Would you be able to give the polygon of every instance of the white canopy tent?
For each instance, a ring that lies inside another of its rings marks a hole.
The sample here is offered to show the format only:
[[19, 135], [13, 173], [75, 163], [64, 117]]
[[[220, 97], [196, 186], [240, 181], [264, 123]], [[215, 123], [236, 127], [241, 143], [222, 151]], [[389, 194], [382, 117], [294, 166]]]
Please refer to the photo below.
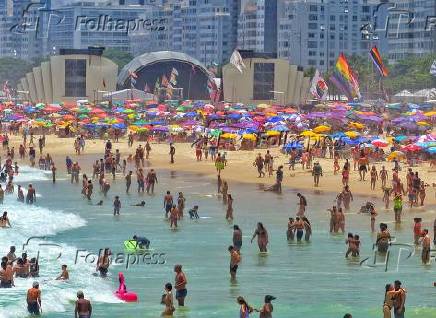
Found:
[[120, 101], [132, 99], [149, 100], [153, 100], [155, 96], [152, 94], [133, 88], [131, 89], [125, 89], [104, 94], [103, 97], [105, 100]]

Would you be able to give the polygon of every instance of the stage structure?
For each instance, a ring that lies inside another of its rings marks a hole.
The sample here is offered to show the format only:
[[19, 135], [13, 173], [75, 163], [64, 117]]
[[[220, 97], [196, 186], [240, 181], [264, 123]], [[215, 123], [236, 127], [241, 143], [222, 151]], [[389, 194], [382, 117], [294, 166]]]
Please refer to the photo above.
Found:
[[185, 99], [200, 100], [210, 100], [211, 96], [215, 96], [218, 89], [213, 78], [213, 74], [208, 71], [206, 67], [197, 60], [186, 54], [177, 52], [167, 51], [146, 53], [135, 58], [122, 69], [118, 77], [117, 86], [121, 89], [136, 89], [153, 94], [161, 101], [166, 100], [181, 100]]

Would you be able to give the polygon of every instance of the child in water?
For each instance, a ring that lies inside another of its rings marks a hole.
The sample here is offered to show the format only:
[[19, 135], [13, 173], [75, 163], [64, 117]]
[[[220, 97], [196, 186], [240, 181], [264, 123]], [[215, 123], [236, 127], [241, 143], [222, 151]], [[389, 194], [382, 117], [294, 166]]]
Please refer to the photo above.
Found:
[[189, 211], [190, 219], [199, 219], [198, 212], [198, 205], [196, 205], [190, 210]]

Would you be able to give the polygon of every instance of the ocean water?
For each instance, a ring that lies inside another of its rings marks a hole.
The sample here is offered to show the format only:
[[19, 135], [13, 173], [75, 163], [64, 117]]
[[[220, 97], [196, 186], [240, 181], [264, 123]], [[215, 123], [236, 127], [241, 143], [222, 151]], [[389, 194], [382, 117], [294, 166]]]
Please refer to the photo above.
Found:
[[[402, 227], [394, 228], [392, 212], [379, 209], [377, 222], [386, 221], [396, 239], [387, 267], [383, 262], [373, 265], [372, 245], [375, 238], [369, 231], [369, 217], [355, 213], [369, 198], [355, 198], [350, 213], [346, 215], [346, 230], [360, 235], [362, 243], [360, 259], [345, 260], [345, 235], [329, 235], [329, 216], [326, 209], [333, 204], [334, 194], [307, 191], [308, 216], [312, 223], [314, 234], [310, 243], [287, 243], [285, 234], [288, 217], [296, 215], [296, 191], [287, 188], [282, 196], [263, 191], [263, 185], [230, 184], [229, 192], [234, 198], [234, 224], [238, 224], [243, 232], [242, 262], [239, 267], [237, 282], [231, 282], [228, 274], [229, 260], [227, 249], [232, 237], [232, 225], [225, 220], [225, 207], [216, 193], [216, 182], [200, 175], [166, 171], [158, 172], [159, 183], [154, 196], [137, 195], [134, 182], [130, 196], [124, 193], [124, 181], [121, 177], [113, 182], [107, 199], [101, 195], [94, 181], [95, 192], [92, 204], [80, 196], [81, 184], [71, 186], [66, 177], [53, 185], [48, 174], [32, 168], [22, 168], [16, 183], [24, 185], [32, 182], [39, 196], [36, 205], [30, 206], [16, 202], [16, 197], [7, 195], [2, 209], [9, 212], [13, 228], [0, 230], [0, 251], [5, 255], [10, 245], [17, 245], [17, 256], [30, 236], [34, 238], [24, 248], [32, 258], [39, 250], [43, 317], [72, 317], [74, 310], [75, 294], [80, 288], [93, 303], [94, 317], [158, 317], [163, 308], [159, 303], [165, 282], [174, 282], [173, 264], [182, 264], [188, 279], [188, 295], [185, 309], [174, 312], [176, 317], [196, 318], [205, 317], [238, 317], [238, 307], [234, 299], [242, 294], [252, 306], [260, 307], [265, 294], [275, 295], [274, 317], [337, 318], [350, 311], [356, 317], [380, 317], [385, 284], [399, 278], [407, 290], [407, 317], [436, 317], [433, 265], [421, 266], [419, 252], [412, 248], [412, 220], [415, 215], [423, 216], [425, 226], [431, 227], [436, 216], [434, 207], [410, 212], [405, 209]], [[109, 276], [104, 279], [93, 276], [95, 269], [94, 255], [102, 248], [109, 247], [114, 254], [123, 253], [123, 242], [134, 234], [147, 236], [155, 253], [161, 254], [157, 264], [152, 264], [148, 258], [134, 259], [120, 256], [118, 263], [111, 266]], [[194, 205], [199, 205], [200, 220], [194, 222], [185, 216], [177, 231], [172, 231], [163, 217], [163, 193], [169, 189], [176, 198], [176, 192], [183, 191], [187, 200], [186, 211]], [[16, 279], [16, 289], [0, 289], [0, 318], [26, 317], [25, 295], [33, 280]], [[270, 234], [269, 255], [259, 255], [256, 242], [249, 244], [257, 221], [262, 221]], [[127, 287], [139, 295], [139, 303], [122, 303], [112, 295], [117, 288], [118, 271], [125, 274]], [[60, 282], [52, 280], [59, 274], [61, 264], [67, 264], [70, 271], [70, 282]], [[114, 195], [120, 195], [122, 203], [121, 216], [112, 216], [112, 203]], [[146, 207], [132, 207], [131, 205], [146, 200]], [[105, 201], [102, 207], [94, 204], [101, 199]], [[267, 184], [273, 179], [262, 179]], [[380, 206], [380, 201], [370, 198]]]

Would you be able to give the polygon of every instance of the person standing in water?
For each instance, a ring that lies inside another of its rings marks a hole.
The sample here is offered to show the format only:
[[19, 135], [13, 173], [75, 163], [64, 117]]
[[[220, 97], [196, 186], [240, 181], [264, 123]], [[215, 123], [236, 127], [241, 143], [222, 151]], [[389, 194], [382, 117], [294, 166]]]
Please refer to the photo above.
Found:
[[423, 236], [420, 240], [422, 243], [422, 252], [421, 256], [422, 264], [426, 265], [429, 264], [430, 260], [430, 254], [431, 242], [430, 238], [428, 234], [428, 229], [424, 229], [422, 233], [422, 237]]
[[[107, 275], [109, 266], [111, 262], [110, 257], [111, 254], [109, 248], [105, 248], [103, 252], [103, 255], [100, 255], [99, 256], [96, 267], [96, 271], [99, 271], [101, 277], [106, 277]], [[100, 249], [100, 254], [101, 254], [101, 250]]]
[[177, 200], [178, 218], [179, 220], [183, 218], [183, 213], [185, 206], [185, 202], [186, 200], [182, 192], [179, 192], [178, 198]]
[[405, 308], [406, 294], [406, 290], [400, 286], [403, 284], [398, 280], [397, 279], [394, 283], [394, 289], [397, 294], [395, 298], [394, 299], [394, 317], [397, 318], [404, 318]]
[[165, 283], [165, 293], [166, 294], [162, 295], [161, 304], [165, 305], [165, 308], [161, 315], [161, 316], [165, 317], [172, 316], [175, 310], [175, 308], [173, 304], [173, 297], [172, 290], [173, 288], [171, 283], [167, 283], [166, 285]]
[[91, 198], [93, 191], [93, 185], [91, 180], [92, 179], [88, 180], [88, 183], [86, 189], [86, 195], [88, 200], [91, 200]]
[[230, 254], [230, 273], [231, 279], [233, 282], [236, 278], [236, 276], [238, 268], [241, 258], [240, 254], [233, 246], [229, 246], [228, 249], [228, 250]]
[[228, 193], [227, 198], [227, 202], [226, 219], [228, 221], [233, 221], [233, 199], [230, 193], [229, 195]]
[[305, 196], [300, 193], [297, 193], [297, 197], [299, 198], [298, 209], [297, 216], [304, 216], [304, 215], [306, 208], [307, 204], [307, 200], [306, 200]]
[[354, 199], [351, 191], [350, 190], [348, 185], [346, 185], [343, 190], [342, 193], [342, 198], [345, 210], [348, 211], [350, 210], [350, 201], [351, 203]]
[[146, 190], [148, 195], [150, 193], [150, 189], [152, 194], [154, 193], [154, 188], [156, 183], [158, 183], [157, 177], [156, 173], [154, 169], [151, 169], [149, 173], [148, 173], [146, 177], [147, 185]]
[[33, 184], [29, 184], [27, 193], [26, 198], [26, 203], [29, 204], [34, 204], [32, 203], [36, 202], [36, 192], [32, 185]]
[[129, 173], [125, 176], [126, 186], [126, 193], [128, 194], [129, 192], [132, 180], [133, 171], [129, 171]]
[[221, 189], [222, 197], [223, 204], [226, 204], [227, 203], [228, 193], [228, 185], [227, 181], [223, 181]]
[[75, 318], [91, 318], [92, 312], [92, 306], [90, 301], [84, 298], [84, 294], [82, 291], [78, 291], [77, 294], [77, 300], [75, 304]]
[[243, 297], [239, 296], [238, 298], [237, 296], [237, 302], [240, 306], [240, 313], [239, 317], [242, 318], [249, 318], [249, 315], [253, 312], [253, 308], [247, 304], [247, 303]]
[[114, 216], [116, 215], [120, 215], [121, 203], [120, 198], [119, 200], [119, 196], [115, 196], [115, 199], [113, 203], [114, 209]]
[[174, 271], [176, 274], [175, 279], [175, 283], [174, 287], [176, 290], [176, 297], [179, 306], [184, 306], [184, 301], [187, 295], [187, 288], [186, 290], [187, 281], [186, 276], [182, 270], [182, 265], [175, 265], [174, 267]]
[[275, 297], [270, 295], [266, 295], [264, 299], [264, 304], [261, 309], [255, 311], [259, 312], [259, 318], [272, 318], [273, 306], [271, 303], [272, 301], [276, 299]]
[[172, 229], [174, 225], [174, 229], [176, 229], [178, 225], [177, 224], [179, 217], [179, 212], [176, 206], [177, 205], [173, 205], [170, 211], [170, 228]]
[[165, 214], [165, 218], [168, 218], [168, 214], [169, 214], [172, 208], [173, 204], [173, 198], [170, 192], [171, 191], [167, 191], [165, 196], [164, 197], [164, 204]]
[[402, 212], [403, 202], [401, 194], [397, 193], [396, 192], [394, 199], [394, 206], [395, 222], [397, 223], [401, 223], [401, 216]]
[[52, 178], [52, 182], [55, 183], [56, 183], [56, 172], [57, 168], [56, 168], [54, 163], [53, 162], [51, 166]]
[[258, 244], [259, 249], [261, 253], [266, 253], [267, 251], [267, 246], [269, 242], [268, 237], [268, 233], [267, 231], [261, 222], [257, 222], [257, 227], [252, 237], [251, 242], [251, 244], [256, 236], [257, 236]]
[[233, 228], [233, 240], [232, 238], [234, 249], [239, 252], [242, 246], [242, 232], [238, 225], [234, 225]]
[[39, 283], [35, 281], [32, 285], [32, 288], [28, 289], [27, 294], [27, 307], [28, 311], [31, 315], [35, 315], [39, 316], [41, 312], [41, 291], [39, 288]]
[[286, 234], [288, 242], [289, 241], [293, 241], [295, 232], [294, 234], [295, 229], [294, 224], [294, 220], [293, 218], [289, 218], [288, 222], [288, 226]]

